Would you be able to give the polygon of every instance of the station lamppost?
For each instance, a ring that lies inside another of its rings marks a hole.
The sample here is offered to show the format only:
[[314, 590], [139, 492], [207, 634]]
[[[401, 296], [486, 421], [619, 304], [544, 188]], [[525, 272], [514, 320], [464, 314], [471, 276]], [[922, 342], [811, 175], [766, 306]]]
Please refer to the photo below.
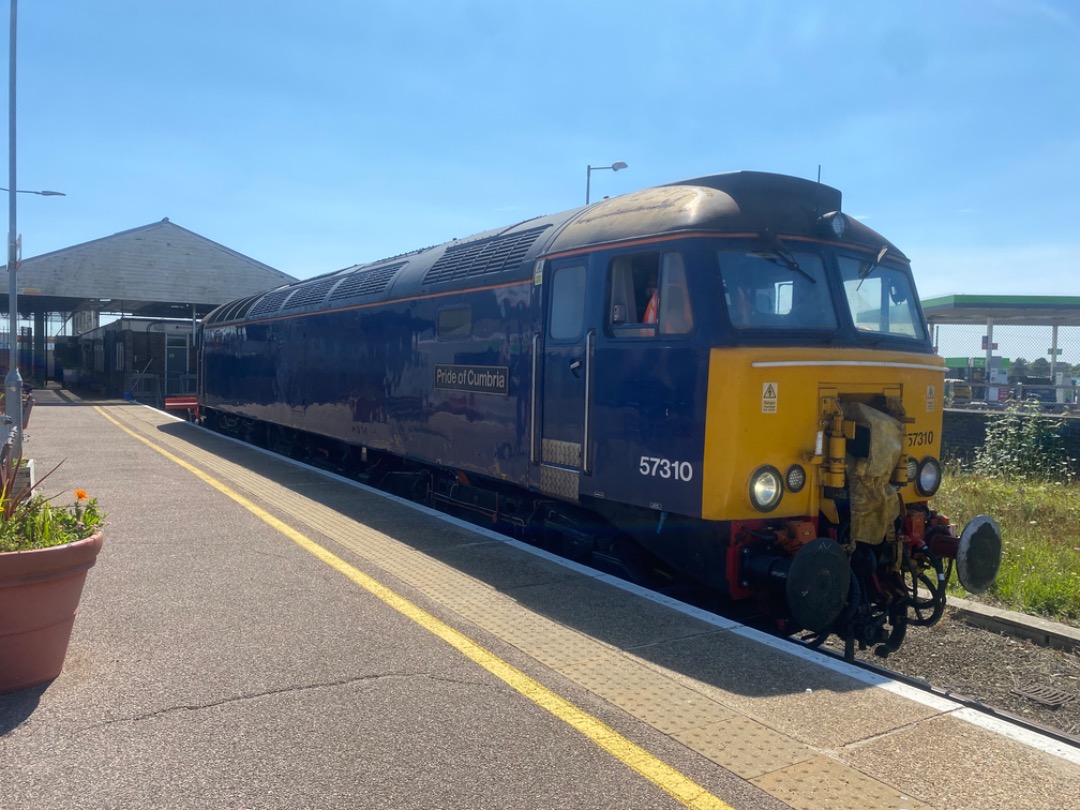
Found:
[[20, 193], [29, 193], [44, 196], [66, 196], [61, 192], [45, 190], [35, 191], [17, 189], [16, 170], [16, 62], [17, 0], [10, 0], [9, 96], [9, 187], [5, 189], [9, 196], [9, 220], [7, 268], [9, 279], [9, 367], [5, 380], [6, 415], [12, 418], [11, 433], [10, 462], [17, 464], [22, 456], [23, 421], [22, 392], [23, 383], [18, 367], [18, 312], [16, 195]]
[[591, 177], [591, 172], [601, 170], [611, 170], [616, 172], [622, 169], [628, 168], [628, 164], [624, 162], [618, 161], [609, 166], [595, 166], [587, 165], [586, 205], [590, 203]]
[[18, 464], [22, 455], [22, 380], [18, 370], [17, 334], [18, 320], [16, 264], [17, 259], [16, 236], [16, 197], [17, 193], [16, 172], [16, 54], [17, 0], [10, 0], [9, 96], [9, 222], [7, 267], [9, 278], [9, 367], [5, 380], [5, 413], [12, 418], [9, 462]]

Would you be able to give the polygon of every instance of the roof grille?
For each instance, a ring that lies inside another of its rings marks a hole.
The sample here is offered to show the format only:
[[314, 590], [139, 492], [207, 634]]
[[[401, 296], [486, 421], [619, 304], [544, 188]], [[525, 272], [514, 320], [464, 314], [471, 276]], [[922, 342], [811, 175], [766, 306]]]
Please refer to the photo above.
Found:
[[448, 248], [428, 272], [424, 280], [424, 284], [444, 283], [464, 278], [501, 272], [520, 266], [526, 254], [542, 232], [551, 226], [545, 226], [507, 235], [502, 235], [458, 246]]
[[395, 275], [407, 262], [401, 262], [395, 264], [369, 269], [360, 269], [346, 276], [333, 291], [330, 296], [330, 301], [338, 301], [343, 299], [377, 294], [385, 290]]
[[253, 306], [256, 303], [260, 296], [256, 295], [243, 300], [235, 309], [235, 310], [229, 313], [231, 319], [242, 319], [246, 317]]
[[338, 282], [339, 278], [326, 278], [299, 286], [289, 298], [284, 308], [288, 310], [311, 306], [322, 303], [330, 289]]
[[286, 287], [265, 294], [251, 309], [248, 314], [252, 317], [277, 311], [286, 298], [294, 291], [294, 287]]
[[242, 316], [245, 304], [249, 305], [255, 301], [259, 296], [258, 295], [236, 300], [213, 313], [204, 320], [204, 325], [211, 325], [218, 323], [234, 320]]

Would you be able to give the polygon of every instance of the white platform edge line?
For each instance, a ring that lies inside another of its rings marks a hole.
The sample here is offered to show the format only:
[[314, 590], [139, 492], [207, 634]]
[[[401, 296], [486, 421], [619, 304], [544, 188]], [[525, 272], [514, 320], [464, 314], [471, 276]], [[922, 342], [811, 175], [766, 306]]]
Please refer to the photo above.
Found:
[[1030, 747], [1049, 753], [1074, 764], [1080, 765], [1080, 750], [1065, 743], [1054, 740], [1039, 733], [1014, 726], [1002, 719], [973, 709], [964, 707], [953, 713], [954, 716], [971, 724]]

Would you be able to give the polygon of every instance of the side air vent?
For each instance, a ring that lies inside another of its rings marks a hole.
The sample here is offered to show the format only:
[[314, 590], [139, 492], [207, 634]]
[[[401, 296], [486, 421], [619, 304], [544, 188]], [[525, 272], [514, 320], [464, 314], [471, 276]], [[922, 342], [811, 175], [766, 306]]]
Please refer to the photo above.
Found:
[[279, 289], [266, 294], [253, 306], [249, 312], [249, 316], [253, 317], [278, 311], [284, 301], [294, 290], [292, 286]]
[[339, 301], [345, 299], [376, 294], [385, 290], [395, 275], [407, 262], [402, 262], [370, 269], [360, 269], [347, 275], [342, 279], [334, 279], [340, 282], [334, 289], [330, 296], [330, 301]]
[[320, 280], [305, 284], [299, 286], [289, 298], [284, 307], [285, 310], [289, 310], [321, 304], [330, 290], [341, 279], [337, 278], [325, 278]]
[[498, 236], [458, 246], [448, 248], [427, 273], [424, 280], [424, 285], [443, 283], [465, 278], [502, 272], [520, 266], [526, 254], [542, 232], [550, 225], [510, 234]]

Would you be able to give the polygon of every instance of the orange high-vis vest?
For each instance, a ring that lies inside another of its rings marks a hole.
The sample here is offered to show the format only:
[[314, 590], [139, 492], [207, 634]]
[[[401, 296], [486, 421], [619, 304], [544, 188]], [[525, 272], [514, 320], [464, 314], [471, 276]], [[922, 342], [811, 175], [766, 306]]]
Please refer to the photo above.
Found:
[[657, 290], [652, 295], [647, 305], [643, 319], [643, 323], [651, 324], [657, 322], [659, 295]]

